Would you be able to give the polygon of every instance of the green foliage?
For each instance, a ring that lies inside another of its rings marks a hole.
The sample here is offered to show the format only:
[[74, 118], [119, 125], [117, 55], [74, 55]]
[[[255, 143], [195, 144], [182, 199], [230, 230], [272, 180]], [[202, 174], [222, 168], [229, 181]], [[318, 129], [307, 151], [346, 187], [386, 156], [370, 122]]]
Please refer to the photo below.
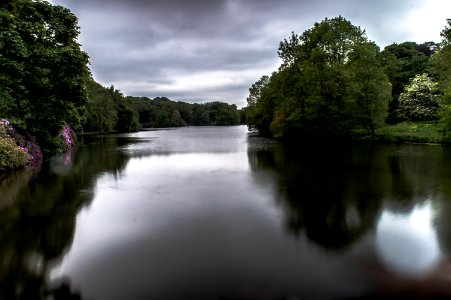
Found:
[[8, 137], [0, 136], [0, 171], [15, 169], [26, 165], [29, 159], [29, 155], [20, 148], [16, 144], [12, 138]]
[[214, 101], [215, 102], [210, 102], [203, 104], [205, 106], [206, 110], [209, 114], [210, 125], [221, 126], [234, 125], [238, 125], [240, 122], [240, 116], [236, 105], [232, 104], [232, 105], [224, 102]]
[[368, 41], [363, 30], [341, 17], [324, 20], [299, 36], [293, 33], [290, 39], [280, 43], [278, 53], [283, 62], [278, 72], [274, 72], [271, 77], [264, 76], [249, 89], [247, 113], [248, 127], [257, 129], [260, 134], [283, 138], [293, 136], [307, 136], [313, 138], [340, 138], [352, 136], [354, 131], [362, 128], [370, 134], [374, 134], [374, 129], [382, 124], [385, 118], [390, 92], [388, 80], [379, 63], [379, 48], [373, 43]]
[[386, 47], [381, 54], [381, 59], [384, 70], [388, 77], [392, 86], [392, 101], [390, 102], [388, 122], [393, 123], [399, 121], [397, 113], [399, 102], [399, 96], [403, 91], [405, 87], [413, 77], [424, 72], [428, 66], [429, 58], [421, 49], [420, 45], [413, 42], [405, 42], [400, 44], [395, 43]]
[[246, 115], [247, 108], [245, 107], [242, 108], [238, 110], [240, 117], [240, 125], [245, 125], [247, 124]]
[[431, 75], [438, 81], [438, 90], [441, 96], [440, 101], [440, 107], [438, 112], [440, 120], [440, 127], [446, 142], [451, 142], [451, 19], [447, 19], [447, 25], [441, 33], [442, 39], [442, 47], [431, 57], [430, 68]]
[[140, 128], [139, 119], [138, 113], [132, 109], [123, 104], [122, 103], [119, 107], [117, 114], [118, 118], [118, 121], [116, 125], [116, 130], [120, 132], [131, 132], [136, 131]]
[[387, 116], [387, 109], [391, 93], [391, 87], [387, 81], [387, 77], [378, 63], [378, 49], [376, 45], [371, 43], [363, 43], [355, 46], [355, 50], [351, 53], [348, 65], [349, 73], [351, 77], [349, 82], [351, 99], [348, 111], [348, 115], [352, 115], [355, 120], [354, 128], [362, 127], [367, 130], [373, 135], [376, 128], [381, 127], [384, 123]]
[[438, 126], [436, 122], [404, 122], [393, 125], [387, 125], [376, 130], [376, 138], [381, 141], [388, 142], [399, 142], [422, 143], [440, 143], [443, 141], [443, 137], [440, 126]]
[[203, 105], [195, 104], [193, 108], [193, 125], [198, 126], [203, 126], [210, 125], [211, 123], [210, 119], [210, 115], [205, 106], [206, 105]]
[[388, 46], [381, 52], [381, 58], [385, 73], [387, 74], [392, 85], [393, 98], [397, 99], [402, 92], [404, 88], [409, 82], [415, 75], [423, 73], [427, 67], [428, 63], [428, 57], [423, 52], [419, 51], [419, 45], [414, 42], [406, 42], [399, 44], [394, 43]]
[[425, 121], [438, 119], [439, 98], [437, 86], [437, 83], [433, 82], [431, 78], [425, 73], [424, 74], [418, 75], [413, 78], [408, 86], [406, 86], [404, 91], [399, 98], [399, 103], [398, 114], [401, 119], [415, 121]]
[[429, 71], [434, 78], [438, 81], [438, 87], [440, 91], [443, 95], [451, 84], [451, 44], [448, 44], [435, 53], [431, 58], [430, 63], [430, 67]]
[[140, 128], [138, 111], [133, 106], [130, 102], [130, 100], [125, 98], [122, 93], [113, 86], [107, 88], [103, 86], [91, 79], [88, 84], [88, 93], [87, 116], [83, 129], [88, 132], [110, 132], [114, 131], [125, 132], [130, 132], [138, 130]]
[[273, 106], [268, 95], [270, 88], [269, 86], [270, 80], [269, 76], [263, 76], [249, 88], [249, 95], [247, 98], [247, 102], [246, 117], [248, 126], [250, 130], [254, 129], [259, 131], [263, 135], [269, 135], [269, 129], [271, 121]]
[[144, 127], [151, 128], [174, 127], [178, 127], [190, 125], [197, 126], [209, 126], [236, 125], [240, 124], [240, 114], [236, 106], [223, 102], [218, 101], [201, 104], [191, 104], [180, 101], [176, 102], [164, 97], [159, 97], [152, 99], [145, 97], [126, 97], [126, 100], [129, 104], [131, 108], [138, 112], [139, 116], [139, 123]]
[[441, 97], [441, 104], [438, 113], [439, 113], [440, 127], [444, 137], [444, 140], [449, 143], [451, 142], [451, 86], [450, 86]]
[[451, 19], [447, 19], [447, 24], [443, 30], [442, 30], [440, 34], [442, 38], [442, 45], [445, 46], [449, 45], [451, 42]]
[[225, 125], [239, 125], [241, 120], [240, 113], [235, 105], [231, 105], [224, 102], [215, 101], [202, 104], [191, 104], [179, 101], [175, 102], [165, 97], [157, 97], [153, 99], [145, 97], [124, 97], [119, 91], [114, 89], [114, 87], [106, 88], [93, 81], [89, 85], [88, 117], [84, 129], [87, 131], [94, 131], [109, 132], [113, 130], [124, 132], [135, 131], [143, 127], [148, 128], [180, 127], [190, 125], [196, 126]]
[[31, 159], [30, 155], [26, 151], [25, 149], [17, 145], [14, 139], [9, 135], [7, 131], [13, 129], [0, 123], [0, 171], [10, 170], [25, 166]]
[[2, 67], [0, 71], [0, 105], [3, 115], [38, 137], [39, 141], [45, 149], [50, 150], [55, 147], [53, 141], [64, 124], [69, 124], [73, 127], [80, 128], [86, 97], [86, 91], [85, 84], [89, 74], [87, 54], [81, 50], [77, 40], [79, 29], [77, 25], [77, 18], [67, 9], [61, 6], [54, 6], [46, 1], [14, 0], [5, 5], [0, 6], [0, 63]]
[[88, 84], [87, 120], [84, 126], [84, 130], [91, 132], [95, 131], [102, 132], [111, 132], [115, 127], [118, 119], [116, 106], [110, 89], [105, 88], [93, 80], [90, 80]]

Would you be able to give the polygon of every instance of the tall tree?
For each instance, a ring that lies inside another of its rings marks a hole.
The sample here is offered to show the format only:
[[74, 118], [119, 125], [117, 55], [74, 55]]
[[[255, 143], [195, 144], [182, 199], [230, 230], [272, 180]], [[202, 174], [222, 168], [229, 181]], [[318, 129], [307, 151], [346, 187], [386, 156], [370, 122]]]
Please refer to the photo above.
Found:
[[264, 97], [265, 89], [267, 89], [270, 82], [270, 78], [268, 76], [264, 75], [256, 82], [249, 88], [249, 95], [247, 98], [247, 119], [249, 128], [259, 130], [261, 134], [265, 135], [269, 135], [269, 127], [271, 122], [272, 116], [273, 108], [270, 102], [267, 97]]
[[91, 80], [88, 85], [88, 101], [87, 106], [88, 114], [86, 123], [84, 125], [84, 129], [88, 131], [93, 131], [108, 132], [112, 131], [115, 127], [118, 120], [117, 105], [114, 100], [111, 94], [110, 90], [105, 88], [98, 83], [93, 80]]
[[442, 46], [446, 46], [450, 44], [451, 42], [451, 19], [447, 19], [447, 24], [443, 30], [442, 30], [440, 34], [442, 38]]
[[421, 47], [414, 42], [406, 42], [399, 44], [394, 43], [388, 46], [382, 51], [381, 59], [384, 67], [384, 70], [388, 77], [392, 86], [392, 99], [390, 103], [389, 110], [388, 123], [395, 123], [400, 120], [397, 115], [398, 101], [399, 96], [403, 91], [405, 87], [409, 84], [410, 80], [418, 74], [422, 74], [428, 66], [429, 57], [422, 51], [420, 51]]
[[271, 135], [282, 137], [294, 135], [307, 135], [320, 138], [350, 136], [359, 126], [373, 133], [375, 126], [380, 123], [381, 116], [387, 105], [389, 93], [388, 80], [383, 73], [377, 59], [379, 52], [378, 47], [367, 39], [363, 30], [353, 25], [342, 16], [331, 19], [326, 19], [307, 30], [300, 36], [293, 33], [291, 38], [280, 43], [278, 53], [283, 62], [278, 72], [274, 73], [266, 85], [262, 85], [261, 81], [256, 83], [251, 87], [248, 102], [249, 125], [254, 126], [262, 133], [269, 131]]
[[350, 57], [348, 64], [349, 72], [351, 78], [349, 86], [351, 97], [350, 104], [348, 110], [348, 115], [353, 115], [353, 119], [358, 123], [353, 126], [365, 129], [373, 135], [375, 134], [375, 129], [383, 125], [387, 116], [387, 109], [391, 95], [391, 87], [388, 83], [388, 79], [383, 70], [380, 64], [379, 53], [378, 47], [372, 43], [363, 43], [356, 46]]
[[440, 122], [444, 136], [447, 141], [451, 141], [451, 19], [447, 19], [447, 24], [441, 33], [442, 41], [440, 49], [431, 57], [431, 66], [430, 71], [435, 79], [438, 81], [438, 87], [441, 97], [439, 112]]
[[447, 19], [447, 24], [441, 33], [442, 41], [439, 51], [432, 56], [430, 66], [431, 66], [429, 71], [431, 72], [435, 79], [437, 79], [439, 83], [439, 88], [443, 95], [450, 87], [451, 77], [451, 19]]
[[0, 68], [0, 95], [7, 101], [7, 105], [0, 105], [8, 108], [2, 112], [2, 116], [12, 119], [16, 126], [25, 128], [37, 136], [41, 144], [48, 149], [54, 147], [55, 138], [65, 123], [79, 129], [87, 98], [86, 89], [86, 82], [89, 78], [88, 55], [82, 51], [77, 41], [79, 30], [76, 16], [67, 9], [61, 6], [55, 6], [46, 1], [36, 0], [9, 0], [2, 3], [0, 7]]

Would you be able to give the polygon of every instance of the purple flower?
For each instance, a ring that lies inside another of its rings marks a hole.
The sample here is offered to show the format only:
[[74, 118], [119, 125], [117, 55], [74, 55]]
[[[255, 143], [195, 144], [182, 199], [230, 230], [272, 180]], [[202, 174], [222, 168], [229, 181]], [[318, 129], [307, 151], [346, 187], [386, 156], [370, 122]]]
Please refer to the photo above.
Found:
[[71, 130], [69, 126], [67, 125], [65, 125], [60, 133], [60, 134], [63, 139], [65, 143], [67, 148], [70, 148], [73, 144], [73, 142], [71, 136]]
[[0, 124], [1, 124], [6, 127], [7, 126], [8, 126], [10, 122], [8, 122], [10, 121], [6, 119], [2, 119], [1, 121], [0, 119]]

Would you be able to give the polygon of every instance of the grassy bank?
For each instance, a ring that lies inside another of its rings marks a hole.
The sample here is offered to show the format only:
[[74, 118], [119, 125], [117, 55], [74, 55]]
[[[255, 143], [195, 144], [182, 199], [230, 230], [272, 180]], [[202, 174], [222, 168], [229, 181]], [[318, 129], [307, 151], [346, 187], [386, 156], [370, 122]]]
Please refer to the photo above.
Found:
[[399, 124], [391, 125], [387, 125], [381, 128], [377, 129], [375, 133], [378, 140], [385, 142], [400, 142], [423, 143], [444, 143], [445, 141], [438, 125], [436, 122], [404, 122]]

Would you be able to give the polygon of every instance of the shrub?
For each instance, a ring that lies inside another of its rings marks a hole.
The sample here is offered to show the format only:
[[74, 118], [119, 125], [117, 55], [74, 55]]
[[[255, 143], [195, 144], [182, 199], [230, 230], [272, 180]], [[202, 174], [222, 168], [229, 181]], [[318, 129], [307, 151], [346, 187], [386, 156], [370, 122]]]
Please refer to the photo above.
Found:
[[8, 131], [13, 131], [12, 127], [9, 127], [9, 122], [6, 120], [1, 120], [0, 123], [0, 170], [9, 170], [25, 166], [28, 162], [32, 159], [30, 155], [27, 148], [17, 145], [15, 141], [8, 133]]
[[0, 121], [0, 170], [9, 170], [19, 168], [31, 164], [35, 165], [41, 163], [43, 156], [40, 148], [36, 142], [35, 138], [25, 132], [21, 132], [9, 125], [9, 121], [4, 119]]
[[408, 86], [406, 86], [404, 92], [399, 97], [399, 104], [398, 115], [402, 120], [421, 121], [437, 120], [438, 118], [439, 99], [437, 83], [433, 82], [431, 78], [426, 74], [422, 74], [414, 77]]
[[59, 135], [54, 138], [55, 142], [55, 145], [57, 145], [57, 149], [61, 152], [63, 152], [71, 148], [75, 145], [76, 139], [76, 135], [74, 131], [67, 125], [64, 125], [59, 134]]

